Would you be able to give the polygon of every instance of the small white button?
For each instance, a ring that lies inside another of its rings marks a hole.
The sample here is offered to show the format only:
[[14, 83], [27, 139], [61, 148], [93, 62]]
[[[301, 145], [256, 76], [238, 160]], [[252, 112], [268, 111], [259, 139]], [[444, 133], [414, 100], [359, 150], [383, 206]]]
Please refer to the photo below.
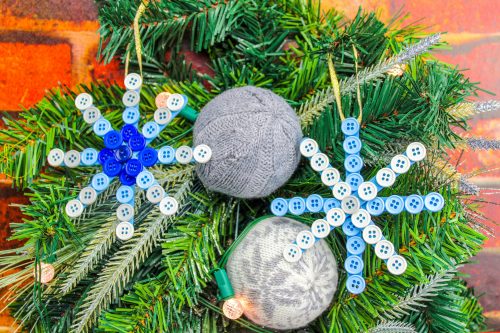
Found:
[[140, 75], [136, 73], [130, 73], [125, 77], [124, 82], [126, 89], [131, 90], [135, 90], [139, 89], [142, 85], [142, 79]]
[[360, 209], [352, 215], [351, 220], [354, 226], [361, 229], [367, 227], [371, 221], [371, 215], [364, 209]]
[[400, 275], [404, 273], [406, 271], [407, 267], [407, 263], [405, 259], [401, 256], [399, 255], [393, 255], [388, 259], [387, 263], [387, 267], [390, 273], [394, 275]]
[[181, 164], [187, 164], [191, 162], [193, 158], [193, 153], [192, 149], [188, 146], [180, 146], [176, 151], [175, 156], [177, 161]]
[[101, 117], [101, 113], [100, 110], [95, 107], [92, 106], [83, 111], [83, 117], [84, 121], [88, 124], [93, 124]]
[[97, 197], [97, 193], [95, 189], [89, 186], [82, 189], [79, 194], [79, 200], [85, 205], [90, 205], [94, 203], [96, 201]]
[[195, 147], [193, 153], [195, 161], [199, 163], [206, 163], [210, 160], [212, 155], [212, 151], [210, 147], [204, 144], [202, 144]]
[[339, 182], [340, 180], [340, 174], [338, 170], [334, 168], [330, 167], [328, 168], [327, 168], [321, 173], [321, 177], [322, 183], [326, 185], [327, 186], [333, 186]]
[[321, 153], [315, 153], [317, 154], [313, 155], [310, 161], [310, 166], [311, 164], [312, 169], [319, 172], [324, 170], [328, 167], [329, 163], [329, 159], [328, 158], [325, 154]]
[[153, 174], [147, 170], [143, 170], [137, 175], [136, 179], [136, 183], [138, 187], [145, 190], [152, 186], [155, 180]]
[[306, 138], [301, 141], [299, 149], [300, 149], [301, 154], [305, 157], [311, 157], [319, 151], [319, 147], [316, 141], [312, 139], [308, 138]]
[[319, 220], [314, 221], [311, 227], [312, 234], [317, 238], [323, 238], [327, 237], [330, 232], [330, 226], [326, 221], [322, 219], [317, 219]]
[[333, 195], [337, 200], [341, 200], [350, 195], [352, 191], [350, 185], [345, 182], [340, 182], [336, 184], [335, 184], [332, 191]]
[[131, 223], [127, 222], [122, 222], [117, 225], [115, 232], [116, 232], [116, 234], [117, 238], [121, 240], [127, 240], [133, 237], [134, 231], [134, 227]]
[[77, 108], [78, 109], [82, 111], [90, 107], [93, 103], [93, 99], [91, 95], [87, 93], [80, 93], [75, 99], [75, 105]]
[[417, 162], [423, 160], [426, 156], [426, 149], [424, 145], [422, 143], [418, 142], [414, 142], [409, 144], [406, 150], [406, 154], [408, 158], [412, 161]]
[[119, 221], [130, 221], [134, 216], [134, 208], [132, 205], [128, 204], [121, 204], [116, 210], [116, 215]]
[[382, 238], [382, 233], [381, 229], [377, 226], [373, 224], [366, 226], [363, 230], [363, 238], [365, 242], [372, 245], [378, 243]]
[[294, 263], [299, 261], [302, 255], [302, 251], [297, 245], [293, 244], [289, 244], [284, 248], [283, 255], [284, 257], [287, 262]]
[[171, 111], [167, 108], [158, 108], [154, 113], [154, 121], [160, 125], [165, 125], [169, 123], [171, 121], [172, 117]]
[[140, 100], [140, 94], [135, 91], [129, 90], [125, 92], [122, 98], [122, 100], [123, 104], [127, 107], [132, 107], [138, 104]]
[[394, 253], [394, 246], [390, 241], [386, 240], [381, 240], [375, 244], [375, 253], [379, 258], [384, 260], [390, 258]]
[[311, 231], [304, 230], [304, 231], [299, 232], [296, 238], [296, 241], [298, 245], [301, 249], [308, 249], [314, 246], [315, 240], [315, 238]]
[[66, 205], [65, 210], [67, 215], [72, 218], [75, 218], [79, 216], [83, 213], [84, 208], [82, 203], [78, 200], [74, 199], [69, 201]]
[[64, 163], [67, 167], [72, 168], [78, 167], [80, 163], [81, 159], [80, 153], [78, 151], [74, 150], [69, 150], [71, 151], [66, 152], [64, 158]]
[[49, 153], [47, 158], [47, 162], [48, 162], [50, 166], [57, 167], [62, 165], [64, 161], [64, 151], [58, 148], [53, 148]]
[[160, 202], [159, 206], [161, 213], [167, 216], [169, 216], [174, 215], [177, 211], [179, 206], [177, 200], [173, 197], [164, 197]]
[[146, 193], [147, 200], [154, 204], [158, 203], [162, 200], [165, 195], [165, 190], [158, 184], [152, 185], [154, 186], [149, 187]]
[[403, 155], [397, 155], [392, 158], [390, 165], [391, 169], [396, 173], [401, 174], [406, 173], [410, 168], [411, 164], [409, 158]]
[[369, 201], [374, 199], [377, 195], [378, 191], [375, 185], [371, 182], [363, 182], [363, 183], [359, 185], [357, 193], [358, 193], [359, 198], [365, 201]]
[[167, 100], [167, 108], [175, 112], [180, 110], [183, 109], [186, 103], [183, 96], [180, 94], [174, 93], [169, 96]]
[[345, 212], [342, 209], [338, 208], [331, 208], [327, 213], [326, 217], [329, 224], [334, 227], [338, 227], [342, 225], [344, 222], [346, 218]]
[[341, 201], [341, 207], [344, 212], [348, 214], [352, 214], [356, 212], [360, 209], [360, 202], [358, 198], [354, 196], [351, 195], [346, 197]]
[[383, 187], [389, 187], [393, 185], [395, 181], [396, 177], [395, 172], [392, 170], [388, 168], [382, 168], [377, 172], [376, 176], [376, 180], [379, 185]]

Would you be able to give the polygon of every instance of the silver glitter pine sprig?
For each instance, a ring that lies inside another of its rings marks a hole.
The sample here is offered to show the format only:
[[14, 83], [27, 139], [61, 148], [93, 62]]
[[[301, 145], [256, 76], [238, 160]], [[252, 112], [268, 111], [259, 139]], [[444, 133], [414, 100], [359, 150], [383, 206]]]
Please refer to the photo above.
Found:
[[496, 150], [500, 149], [500, 140], [493, 140], [477, 137], [467, 138], [467, 143], [470, 148], [474, 150]]

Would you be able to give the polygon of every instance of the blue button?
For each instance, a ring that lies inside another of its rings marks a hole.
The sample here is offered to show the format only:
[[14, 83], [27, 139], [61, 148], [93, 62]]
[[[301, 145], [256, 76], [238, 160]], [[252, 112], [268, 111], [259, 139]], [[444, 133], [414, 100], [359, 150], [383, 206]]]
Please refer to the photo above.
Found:
[[404, 203], [403, 199], [399, 196], [395, 195], [391, 195], [393, 196], [388, 197], [385, 202], [385, 208], [388, 213], [395, 215], [401, 213], [404, 209]]
[[94, 165], [98, 160], [99, 154], [97, 150], [93, 148], [87, 148], [83, 150], [81, 154], [81, 162], [82, 164], [87, 166]]
[[104, 148], [99, 152], [98, 157], [99, 163], [103, 165], [108, 159], [114, 158], [114, 153], [111, 149], [105, 148]]
[[271, 211], [273, 215], [278, 216], [285, 216], [288, 210], [288, 204], [286, 200], [282, 198], [277, 198], [273, 200], [271, 204]]
[[350, 218], [348, 218], [344, 223], [342, 226], [342, 229], [345, 235], [348, 236], [355, 236], [359, 234], [360, 232], [360, 230], [354, 226]]
[[344, 140], [343, 144], [343, 148], [346, 153], [351, 154], [355, 154], [359, 153], [362, 147], [362, 144], [359, 138], [354, 136], [349, 136]]
[[138, 156], [139, 161], [141, 162], [143, 166], [147, 167], [151, 167], [152, 166], [157, 162], [158, 158], [158, 154], [156, 150], [152, 148], [148, 147], [147, 147], [140, 152]]
[[340, 208], [341, 206], [340, 201], [334, 198], [328, 198], [330, 199], [326, 199], [324, 202], [323, 210], [326, 212], [333, 208]]
[[104, 163], [103, 168], [104, 173], [110, 177], [114, 177], [119, 175], [122, 169], [122, 166], [120, 162], [113, 158], [110, 158]]
[[429, 211], [434, 212], [440, 211], [444, 206], [444, 199], [441, 194], [434, 192], [427, 194], [424, 201], [425, 206]]
[[127, 203], [131, 202], [134, 198], [134, 191], [132, 187], [131, 186], [121, 185], [116, 192], [116, 197], [118, 202], [123, 203]]
[[119, 177], [121, 183], [124, 185], [130, 186], [135, 184], [136, 182], [136, 177], [131, 176], [127, 174], [125, 170], [122, 170]]
[[143, 135], [141, 134], [135, 134], [137, 135], [133, 135], [129, 140], [129, 144], [130, 148], [134, 151], [140, 151], [145, 147], [146, 143], [146, 141]]
[[352, 256], [348, 256], [344, 264], [344, 266], [346, 270], [349, 274], [358, 274], [362, 272], [364, 267], [364, 263], [361, 257], [354, 255], [350, 255]]
[[94, 175], [92, 179], [91, 184], [94, 189], [99, 192], [103, 191], [108, 187], [110, 183], [110, 179], [109, 178], [106, 174], [102, 173], [97, 173], [99, 174]]
[[357, 191], [358, 188], [361, 183], [363, 183], [364, 180], [360, 173], [350, 173], [346, 178], [346, 183], [348, 183], [351, 187], [352, 191]]
[[385, 205], [384, 206], [384, 201], [380, 198], [376, 198], [370, 201], [366, 204], [366, 210], [373, 216], [377, 216], [381, 215], [384, 211]]
[[131, 159], [126, 163], [125, 168], [125, 172], [130, 176], [135, 177], [143, 170], [143, 166], [141, 162], [137, 159]]
[[137, 108], [138, 107], [127, 107], [124, 111], [122, 115], [122, 117], [123, 121], [127, 124], [134, 124], [138, 122], [140, 117], [140, 113]]
[[175, 149], [170, 146], [163, 146], [158, 152], [158, 158], [161, 164], [170, 164], [174, 162], [175, 158]]
[[409, 213], [413, 214], [417, 214], [421, 212], [424, 208], [424, 200], [420, 197], [422, 196], [416, 195], [415, 194], [407, 197], [405, 201], [405, 208]]
[[123, 145], [119, 147], [114, 151], [115, 157], [115, 159], [121, 163], [123, 163], [129, 160], [132, 156], [132, 151], [130, 147], [128, 146]]
[[300, 215], [304, 213], [306, 209], [306, 203], [304, 199], [299, 197], [295, 197], [291, 199], [290, 200], [288, 204], [288, 208], [291, 214], [296, 215]]
[[346, 287], [349, 292], [353, 294], [359, 294], [363, 292], [366, 286], [365, 280], [360, 276], [358, 275], [352, 275], [347, 279], [346, 283]]
[[142, 131], [142, 133], [146, 139], [152, 139], [159, 135], [160, 131], [160, 129], [159, 125], [155, 122], [148, 122], [143, 126]]
[[93, 128], [94, 131], [97, 135], [102, 137], [103, 136], [111, 129], [111, 125], [109, 121], [102, 117], [94, 123]]
[[309, 196], [306, 200], [306, 207], [309, 212], [315, 213], [320, 212], [323, 208], [324, 202], [323, 198], [319, 195], [315, 194]]
[[363, 165], [363, 161], [360, 156], [356, 155], [350, 155], [348, 156], [347, 156], [344, 162], [344, 164], [346, 171], [352, 173], [356, 173], [360, 171], [362, 169]]
[[121, 134], [124, 141], [128, 142], [130, 138], [134, 135], [138, 133], [136, 127], [130, 124], [127, 124], [123, 126], [121, 130]]
[[357, 134], [359, 131], [359, 125], [358, 121], [354, 118], [348, 118], [344, 120], [341, 125], [341, 129], [344, 134], [348, 136], [351, 136]]
[[364, 241], [361, 237], [355, 236], [354, 237], [350, 237], [347, 241], [346, 246], [347, 251], [352, 254], [357, 255], [363, 253], [365, 249], [366, 245]]
[[120, 132], [113, 130], [108, 132], [107, 132], [104, 137], [104, 143], [106, 147], [107, 148], [111, 149], [115, 149], [119, 147], [122, 144], [123, 140], [122, 136], [121, 136]]

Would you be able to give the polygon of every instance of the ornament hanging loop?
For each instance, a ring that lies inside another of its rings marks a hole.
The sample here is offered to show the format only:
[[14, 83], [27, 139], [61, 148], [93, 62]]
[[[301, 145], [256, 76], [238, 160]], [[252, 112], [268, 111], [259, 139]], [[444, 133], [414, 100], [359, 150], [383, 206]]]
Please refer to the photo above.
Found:
[[[142, 77], [142, 44], [140, 34], [139, 25], [140, 19], [147, 8], [150, 1], [148, 0], [143, 0], [139, 6], [135, 16], [133, 24], [134, 38], [135, 49], [141, 77]], [[127, 51], [125, 67], [125, 75], [128, 75], [128, 70], [130, 58], [130, 51], [131, 50]]]
[[345, 117], [342, 110], [341, 99], [340, 90], [340, 86], [339, 82], [334, 66], [333, 57], [331, 53], [328, 53], [327, 56], [328, 65], [330, 76], [331, 82], [339, 113], [341, 121], [345, 121]]

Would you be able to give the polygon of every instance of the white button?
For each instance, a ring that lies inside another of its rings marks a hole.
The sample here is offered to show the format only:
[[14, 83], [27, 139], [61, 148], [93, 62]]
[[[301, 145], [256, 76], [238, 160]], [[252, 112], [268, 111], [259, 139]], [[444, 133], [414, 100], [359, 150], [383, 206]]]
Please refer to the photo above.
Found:
[[313, 234], [316, 238], [323, 238], [327, 237], [330, 232], [330, 226], [326, 221], [322, 219], [317, 219], [319, 220], [314, 221], [312, 225], [311, 226], [311, 230]]
[[95, 189], [89, 186], [82, 189], [79, 194], [79, 200], [85, 205], [90, 205], [94, 203], [96, 201], [97, 197], [97, 193]]
[[135, 90], [139, 89], [142, 85], [142, 79], [140, 75], [136, 73], [130, 73], [125, 77], [124, 82], [126, 89], [131, 90]]
[[175, 155], [177, 162], [179, 162], [181, 164], [187, 164], [191, 162], [193, 158], [193, 152], [191, 148], [187, 146], [180, 146], [176, 151]]
[[379, 185], [383, 187], [389, 187], [393, 185], [395, 181], [396, 177], [394, 171], [388, 168], [382, 168], [377, 172], [376, 176], [376, 180]]
[[83, 111], [83, 117], [84, 121], [88, 124], [92, 124], [96, 122], [101, 116], [100, 110], [95, 107], [92, 106]]
[[311, 157], [319, 151], [319, 147], [316, 141], [312, 139], [308, 138], [306, 138], [301, 141], [299, 149], [300, 149], [301, 154], [305, 157]]
[[305, 230], [300, 232], [299, 232], [296, 238], [296, 241], [298, 245], [301, 249], [308, 249], [314, 246], [315, 241], [315, 237], [314, 236], [310, 231]]
[[373, 224], [366, 226], [363, 230], [363, 238], [365, 242], [372, 245], [378, 243], [382, 238], [382, 233], [381, 229], [377, 226]]
[[64, 162], [67, 167], [72, 168], [79, 166], [81, 159], [80, 153], [78, 151], [74, 150], [69, 150], [71, 151], [66, 152], [64, 158]]
[[359, 198], [360, 198], [365, 201], [369, 201], [374, 199], [377, 195], [378, 191], [375, 185], [371, 182], [363, 182], [363, 183], [359, 185], [357, 193], [358, 193]]
[[165, 191], [162, 186], [158, 185], [160, 184], [156, 184], [150, 187], [149, 187], [146, 193], [147, 200], [154, 204], [158, 203], [162, 200], [165, 195]]
[[371, 221], [371, 215], [364, 209], [360, 209], [352, 215], [351, 220], [354, 226], [361, 229], [367, 227]]
[[167, 108], [175, 112], [180, 110], [184, 108], [185, 104], [186, 104], [183, 96], [179, 94], [175, 93], [169, 96], [167, 100]]
[[67, 215], [72, 218], [75, 218], [79, 216], [83, 213], [84, 208], [82, 203], [78, 200], [74, 199], [69, 201], [66, 205], [65, 210]]
[[193, 153], [195, 161], [199, 163], [206, 163], [210, 160], [212, 155], [212, 151], [210, 147], [206, 145], [202, 144], [195, 147]]
[[160, 125], [165, 125], [169, 123], [171, 121], [172, 117], [171, 111], [167, 108], [158, 108], [154, 113], [154, 121]]
[[164, 197], [160, 202], [159, 206], [161, 213], [167, 216], [169, 216], [173, 215], [177, 212], [178, 208], [178, 203], [176, 199], [172, 197]]
[[405, 259], [402, 256], [398, 255], [393, 255], [388, 259], [387, 263], [387, 267], [390, 273], [394, 275], [400, 275], [406, 271], [407, 267], [407, 263]]
[[134, 208], [132, 205], [128, 204], [122, 204], [117, 208], [116, 213], [116, 215], [119, 221], [130, 221], [134, 216]]
[[402, 174], [407, 172], [410, 168], [411, 164], [409, 158], [403, 155], [397, 155], [392, 158], [390, 165], [391, 169], [395, 172], [399, 174]]
[[360, 209], [360, 202], [358, 198], [354, 196], [351, 195], [346, 197], [341, 201], [341, 207], [344, 212], [348, 214], [352, 214], [356, 212]]
[[48, 162], [50, 166], [57, 167], [63, 164], [64, 160], [64, 151], [58, 148], [53, 148], [49, 153], [47, 158], [47, 162]]
[[136, 179], [136, 183], [138, 187], [145, 190], [152, 186], [155, 181], [154, 177], [152, 173], [146, 170], [142, 170], [137, 176]]
[[336, 184], [335, 184], [332, 191], [333, 195], [337, 200], [341, 200], [350, 195], [352, 191], [350, 185], [345, 182], [340, 182]]
[[75, 105], [77, 108], [78, 109], [82, 111], [90, 107], [93, 103], [93, 99], [91, 95], [87, 93], [80, 93], [75, 99]]
[[294, 263], [299, 261], [302, 255], [302, 251], [297, 245], [293, 244], [289, 244], [284, 248], [283, 255], [284, 257], [287, 262]]
[[375, 246], [375, 253], [380, 259], [384, 259], [384, 260], [389, 258], [393, 255], [394, 251], [394, 246], [390, 241], [386, 240], [382, 240], [378, 242], [377, 242]]
[[324, 170], [328, 167], [329, 163], [329, 159], [328, 158], [325, 154], [321, 153], [315, 153], [317, 154], [313, 155], [310, 161], [310, 166], [311, 164], [312, 169], [319, 172]]
[[133, 237], [134, 232], [134, 228], [132, 224], [128, 222], [122, 222], [117, 225], [115, 232], [118, 239], [123, 240], [127, 240]]
[[132, 107], [138, 104], [140, 100], [140, 95], [136, 91], [128, 90], [130, 91], [126, 91], [123, 96], [122, 99], [123, 104], [127, 107]]
[[340, 180], [340, 174], [338, 170], [334, 168], [329, 167], [324, 170], [321, 174], [321, 179], [323, 183], [327, 186], [333, 186], [339, 182]]
[[332, 226], [337, 227], [341, 226], [344, 222], [346, 218], [346, 216], [343, 210], [339, 208], [333, 208], [328, 211], [326, 216], [328, 223]]
[[417, 162], [423, 160], [426, 156], [426, 149], [424, 145], [422, 143], [418, 142], [414, 142], [409, 144], [406, 150], [406, 154], [408, 158], [412, 161]]

